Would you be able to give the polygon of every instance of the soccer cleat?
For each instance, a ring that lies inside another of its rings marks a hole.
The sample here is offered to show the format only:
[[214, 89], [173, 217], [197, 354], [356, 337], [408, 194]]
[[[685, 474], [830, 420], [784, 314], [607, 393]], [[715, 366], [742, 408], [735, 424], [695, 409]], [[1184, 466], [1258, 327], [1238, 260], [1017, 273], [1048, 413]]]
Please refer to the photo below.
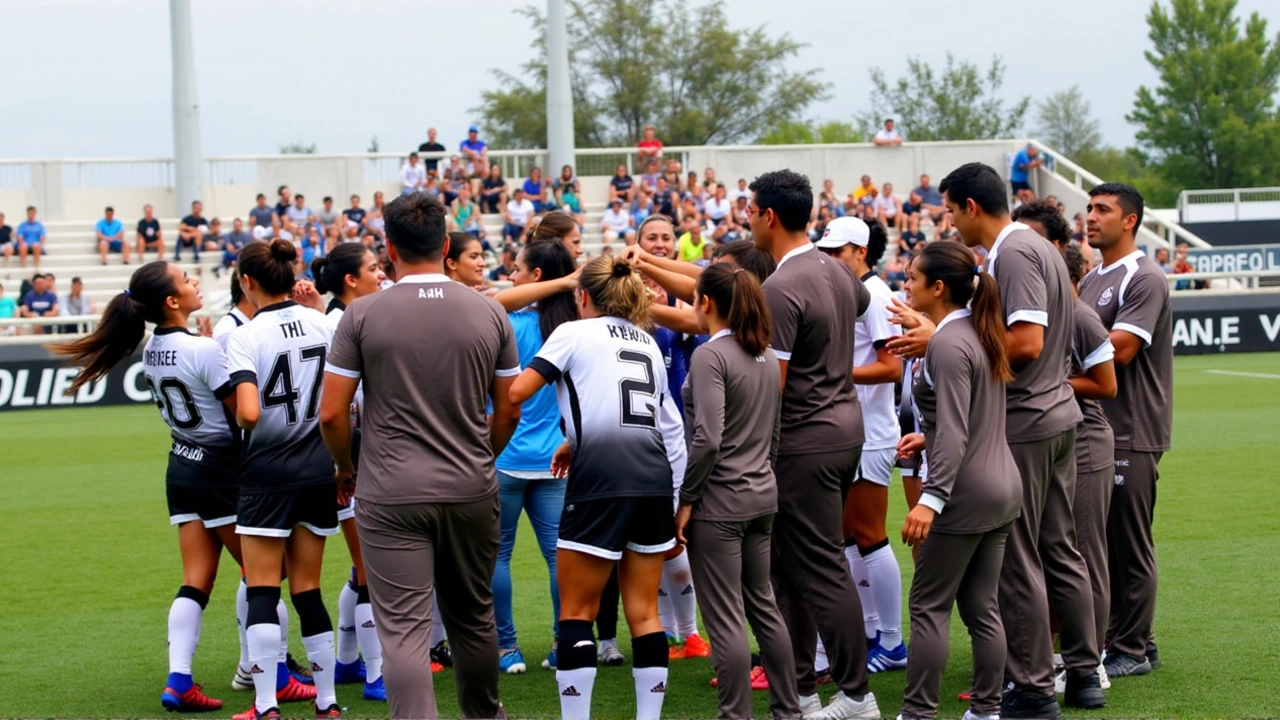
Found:
[[541, 664], [544, 669], [557, 670], [557, 649], [558, 643], [553, 642], [553, 646]]
[[1104, 665], [1100, 663], [1098, 667], [1098, 671], [1100, 682], [1100, 687], [1104, 690], [1109, 690], [1112, 686]]
[[823, 711], [823, 708], [820, 697], [816, 694], [806, 696], [802, 695], [798, 697], [801, 717], [807, 719], [816, 718], [820, 717]]
[[453, 661], [452, 655], [446, 640], [442, 641], [432, 648], [431, 647], [430, 656], [431, 662], [439, 664], [444, 667], [453, 667]]
[[1147, 658], [1139, 659], [1120, 653], [1108, 653], [1104, 666], [1105, 671], [1110, 679], [1122, 677], [1146, 675], [1152, 672], [1152, 666]]
[[256, 706], [251, 706], [246, 712], [233, 715], [233, 720], [279, 720], [281, 717], [279, 710], [273, 707], [261, 713], [257, 711]]
[[1105, 707], [1106, 703], [1105, 696], [1101, 688], [1100, 679], [1096, 672], [1090, 672], [1083, 674], [1072, 672], [1066, 678], [1063, 702], [1068, 706], [1085, 709], [1096, 709]]
[[867, 692], [862, 701], [855, 701], [842, 691], [838, 691], [826, 707], [825, 707], [814, 716], [823, 720], [877, 720], [881, 717], [874, 693]]
[[667, 639], [669, 647], [669, 660], [684, 660], [686, 657], [686, 650], [685, 645], [674, 636], [668, 634]]
[[180, 693], [167, 686], [163, 692], [160, 699], [162, 704], [167, 710], [175, 712], [206, 712], [220, 709], [224, 705], [221, 700], [210, 698], [203, 693], [201, 685], [193, 684], [187, 691]]
[[430, 667], [432, 674], [443, 672], [444, 668], [442, 664], [435, 662], [431, 662]]
[[1027, 695], [1015, 689], [1009, 689], [1003, 696], [1000, 714], [1001, 718], [1025, 718], [1043, 720], [1056, 720], [1061, 717], [1060, 707], [1055, 696], [1040, 697]]
[[237, 665], [236, 671], [231, 682], [232, 689], [236, 691], [246, 691], [254, 689], [253, 676], [241, 666]]
[[868, 653], [867, 667], [869, 673], [878, 673], [907, 668], [908, 656], [906, 644], [901, 642], [894, 650], [887, 650], [877, 643]]
[[685, 659], [696, 658], [706, 659], [711, 657], [711, 647], [699, 634], [695, 633], [685, 638], [684, 645], [685, 655]]
[[300, 682], [291, 675], [285, 685], [277, 691], [277, 701], [283, 703], [310, 701], [315, 701], [317, 694], [316, 688], [312, 685], [306, 685]]
[[505, 651], [501, 651], [498, 660], [500, 669], [503, 673], [515, 675], [526, 673], [527, 667], [522, 652], [517, 648], [513, 648]]
[[298, 664], [290, 652], [286, 656], [286, 665], [291, 675], [299, 682], [305, 685], [313, 685], [314, 683], [309, 667]]
[[1146, 649], [1146, 658], [1150, 665], [1153, 671], [1159, 669], [1162, 663], [1161, 662], [1158, 649], [1154, 642], [1148, 642]]
[[357, 658], [357, 660], [351, 663], [335, 662], [334, 684], [347, 684], [364, 683], [366, 680], [366, 667], [364, 662], [361, 658]]
[[959, 701], [966, 702], [970, 702], [972, 698], [972, 690], [966, 690], [959, 693], [957, 697]]
[[608, 666], [614, 667], [623, 665], [627, 659], [618, 647], [616, 639], [601, 641], [598, 648], [597, 658], [599, 663]]
[[967, 709], [963, 715], [962, 720], [1000, 720], [1000, 716], [998, 714], [988, 715], [979, 715], [975, 713], [970, 709]]
[[318, 720], [324, 720], [341, 718], [341, 708], [335, 703], [322, 710], [322, 709], [317, 708], [315, 716]]
[[753, 691], [768, 691], [770, 688], [768, 678], [762, 665], [752, 668], [750, 677], [751, 679], [751, 687]]
[[386, 702], [387, 700], [384, 678], [380, 676], [378, 679], [371, 683], [366, 682], [364, 685], [363, 697], [367, 700]]

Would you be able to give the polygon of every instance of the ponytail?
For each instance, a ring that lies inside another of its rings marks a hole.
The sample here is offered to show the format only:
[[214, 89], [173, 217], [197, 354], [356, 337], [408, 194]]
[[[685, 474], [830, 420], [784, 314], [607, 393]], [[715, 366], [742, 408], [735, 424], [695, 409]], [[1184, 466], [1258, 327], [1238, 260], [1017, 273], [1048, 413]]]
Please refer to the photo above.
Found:
[[165, 320], [165, 301], [177, 293], [166, 261], [154, 261], [138, 268], [131, 277], [128, 288], [109, 302], [94, 331], [85, 337], [53, 345], [50, 349], [55, 355], [66, 357], [71, 364], [83, 368], [64, 394], [69, 397], [89, 382], [98, 380], [105, 376], [117, 365], [131, 355], [144, 338], [147, 322], [158, 324]]
[[[529, 244], [523, 251], [524, 264], [531, 272], [536, 269], [541, 271], [541, 282], [555, 280], [571, 275], [575, 268], [575, 263], [565, 246], [559, 242], [542, 241]], [[554, 294], [539, 301], [537, 305], [540, 329], [544, 342], [552, 333], [560, 325], [577, 319], [578, 313], [572, 290]]]
[[979, 270], [971, 308], [973, 326], [990, 363], [995, 379], [1002, 382], [1010, 382], [1014, 379], [1007, 352], [1007, 334], [997, 282], [993, 276], [984, 271]]
[[1013, 378], [1007, 352], [1007, 333], [997, 283], [994, 277], [975, 265], [973, 252], [960, 243], [938, 242], [924, 245], [912, 270], [924, 276], [927, 283], [942, 282], [947, 291], [949, 304], [972, 309], [972, 323], [991, 366], [993, 376], [1000, 382], [1010, 382]]
[[760, 282], [752, 272], [726, 263], [719, 263], [709, 267], [700, 274], [696, 289], [698, 295], [710, 298], [715, 305], [717, 312], [734, 335], [735, 339], [747, 353], [753, 356], [760, 356], [768, 346], [771, 335], [771, 320]]
[[316, 289], [320, 294], [331, 294], [336, 298], [346, 293], [345, 279], [348, 275], [359, 277], [365, 264], [365, 256], [369, 251], [362, 243], [345, 243], [334, 248], [327, 256], [315, 259], [311, 267]]

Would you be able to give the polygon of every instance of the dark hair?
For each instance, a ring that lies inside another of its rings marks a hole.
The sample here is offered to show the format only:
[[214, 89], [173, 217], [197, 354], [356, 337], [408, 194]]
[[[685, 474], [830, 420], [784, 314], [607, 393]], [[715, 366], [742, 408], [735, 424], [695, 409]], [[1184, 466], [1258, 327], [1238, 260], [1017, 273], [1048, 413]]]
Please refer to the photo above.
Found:
[[924, 276], [929, 284], [941, 281], [946, 288], [952, 305], [971, 306], [973, 326], [990, 363], [993, 375], [998, 381], [1009, 382], [1013, 378], [1007, 354], [1006, 326], [1000, 300], [998, 286], [994, 277], [974, 264], [974, 255], [967, 247], [958, 243], [935, 242], [926, 244], [912, 270]]
[[[530, 271], [537, 269], [541, 270], [541, 280], [546, 281], [562, 278], [573, 273], [575, 269], [575, 262], [561, 242], [542, 241], [529, 244], [524, 251], [524, 263]], [[538, 301], [539, 326], [544, 342], [560, 324], [578, 319], [578, 313], [572, 292], [560, 292]]]
[[776, 267], [776, 262], [770, 254], [756, 247], [751, 240], [739, 240], [719, 245], [713, 250], [712, 259], [730, 258], [736, 266], [746, 270], [755, 276], [758, 281], [762, 283], [773, 273]]
[[1005, 183], [994, 169], [982, 163], [973, 162], [965, 164], [949, 173], [939, 184], [939, 193], [945, 193], [952, 202], [963, 209], [970, 198], [986, 214], [998, 217], [1008, 215], [1008, 199]]
[[865, 261], [868, 267], [872, 269], [876, 268], [885, 253], [888, 242], [887, 232], [883, 224], [874, 218], [865, 221], [869, 231], [869, 236], [866, 247], [867, 253]]
[[1063, 248], [1063, 257], [1068, 270], [1071, 281], [1073, 285], [1078, 283], [1088, 271], [1088, 262], [1078, 246], [1071, 244], [1066, 244]]
[[1061, 245], [1070, 241], [1071, 230], [1066, 220], [1059, 211], [1056, 205], [1046, 199], [1038, 199], [1018, 206], [1012, 213], [1012, 220], [1030, 220], [1040, 223], [1043, 227], [1049, 241]]
[[721, 263], [706, 268], [699, 276], [696, 289], [698, 295], [710, 298], [736, 340], [749, 355], [760, 356], [768, 346], [771, 335], [771, 321], [766, 302], [760, 282], [755, 275], [743, 268]]
[[322, 202], [332, 202], [333, 198], [330, 196], [325, 196], [322, 198]]
[[575, 219], [567, 213], [558, 211], [550, 211], [532, 221], [529, 225], [525, 235], [525, 242], [530, 243], [540, 240], [553, 240], [558, 242], [578, 227]]
[[240, 283], [238, 269], [233, 269], [230, 278], [230, 301], [233, 308], [238, 306], [244, 299], [243, 289]]
[[273, 295], [281, 295], [289, 293], [295, 284], [294, 264], [298, 256], [297, 248], [289, 241], [278, 238], [268, 242], [256, 242], [248, 244], [239, 252], [237, 265], [240, 275], [251, 278], [261, 285], [264, 292]]
[[290, 186], [286, 185], [280, 185], [277, 190], [277, 196], [281, 195], [283, 190], [287, 189]]
[[255, 199], [265, 199], [265, 195], [262, 193], [258, 193]]
[[295, 201], [300, 200], [304, 200], [305, 198], [304, 194], [299, 193], [294, 195], [294, 199]]
[[143, 340], [147, 322], [159, 324], [165, 320], [165, 300], [177, 293], [169, 273], [169, 263], [157, 260], [139, 267], [131, 276], [127, 291], [117, 295], [109, 302], [93, 332], [85, 337], [54, 345], [50, 348], [53, 353], [67, 358], [72, 365], [79, 366], [82, 370], [64, 394], [70, 397], [87, 383], [104, 377], [118, 364], [130, 356]]
[[314, 259], [311, 270], [317, 292], [324, 294], [332, 294], [336, 297], [344, 293], [346, 276], [359, 276], [364, 265], [365, 254], [370, 251], [361, 243], [343, 243], [334, 248], [327, 256]]
[[1144, 199], [1140, 192], [1132, 186], [1121, 183], [1103, 183], [1092, 188], [1089, 192], [1090, 198], [1101, 195], [1108, 195], [1115, 196], [1122, 211], [1125, 215], [1136, 214], [1137, 218], [1133, 233], [1136, 238], [1138, 228], [1142, 225], [1145, 204]]
[[778, 217], [783, 228], [790, 232], [799, 232], [806, 229], [813, 207], [813, 195], [809, 179], [805, 176], [787, 169], [765, 173], [759, 176], [750, 184], [749, 189], [753, 191], [756, 204], [761, 210], [772, 210]]
[[114, 212], [114, 208], [110, 206], [107, 206], [104, 211], [105, 212]]
[[73, 276], [71, 280], [72, 285], [73, 284], [82, 283], [82, 278], [79, 276]]
[[400, 196], [387, 203], [383, 211], [386, 236], [399, 255], [408, 263], [440, 260], [446, 234], [446, 210], [439, 200], [423, 193]]
[[469, 233], [458, 231], [452, 231], [447, 234], [450, 240], [448, 252], [443, 259], [446, 265], [447, 272], [447, 263], [451, 261], [456, 264], [460, 259], [462, 253], [465, 248], [472, 243], [480, 243], [480, 241]]

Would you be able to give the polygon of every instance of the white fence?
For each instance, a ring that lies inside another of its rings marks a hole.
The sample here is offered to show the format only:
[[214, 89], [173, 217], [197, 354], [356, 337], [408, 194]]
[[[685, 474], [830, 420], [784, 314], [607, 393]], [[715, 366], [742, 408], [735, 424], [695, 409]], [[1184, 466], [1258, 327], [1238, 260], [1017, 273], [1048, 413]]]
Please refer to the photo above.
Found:
[[1280, 220], [1280, 187], [1198, 190], [1184, 190], [1179, 194], [1178, 205], [1180, 221], [1184, 223], [1249, 221], [1258, 220]]

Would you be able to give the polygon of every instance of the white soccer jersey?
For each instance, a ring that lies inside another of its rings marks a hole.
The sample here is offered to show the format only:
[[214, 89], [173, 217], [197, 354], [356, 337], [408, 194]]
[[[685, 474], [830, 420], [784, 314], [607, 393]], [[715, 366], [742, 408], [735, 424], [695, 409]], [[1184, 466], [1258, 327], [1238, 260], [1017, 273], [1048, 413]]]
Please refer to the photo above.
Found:
[[[871, 297], [867, 311], [855, 326], [854, 367], [863, 366], [876, 362], [878, 349], [882, 348], [890, 337], [902, 334], [899, 327], [890, 322], [889, 307], [894, 296], [892, 291], [884, 281], [872, 272], [862, 279]], [[894, 382], [871, 385], [856, 385], [863, 416], [865, 437], [864, 450], [895, 448], [900, 438], [900, 426], [895, 408], [894, 393]]]
[[678, 444], [683, 443], [683, 430], [671, 399], [666, 397], [667, 378], [663, 357], [655, 337], [625, 320], [608, 316], [564, 323], [552, 333], [529, 366], [556, 385], [557, 397], [573, 454], [565, 501], [580, 501], [618, 497], [673, 496], [672, 454], [667, 447], [667, 437]]
[[[162, 328], [156, 330], [144, 347], [143, 362], [145, 379], [163, 418], [170, 427], [175, 441], [189, 447], [186, 452], [195, 453], [206, 450], [229, 452], [235, 450], [236, 440], [222, 402], [232, 392], [225, 354], [216, 342], [208, 338], [194, 335], [182, 328]], [[175, 444], [175, 452], [184, 451]]]
[[[357, 387], [351, 406], [351, 425], [353, 429], [360, 429], [360, 418], [363, 412], [363, 383], [361, 382]], [[331, 301], [325, 319], [330, 322], [331, 330], [335, 335], [339, 323], [345, 313], [345, 305], [336, 299]]]
[[233, 307], [230, 312], [218, 321], [214, 326], [212, 332], [213, 339], [218, 342], [221, 347], [225, 351], [227, 347], [227, 341], [231, 333], [236, 329], [248, 323], [249, 319], [237, 308]]
[[230, 336], [227, 353], [232, 386], [249, 383], [257, 386], [261, 411], [258, 424], [249, 435], [242, 473], [242, 493], [284, 491], [332, 481], [333, 463], [321, 438], [318, 421], [320, 396], [327, 353], [333, 334], [331, 322], [323, 314], [287, 301], [261, 308], [248, 324]]

